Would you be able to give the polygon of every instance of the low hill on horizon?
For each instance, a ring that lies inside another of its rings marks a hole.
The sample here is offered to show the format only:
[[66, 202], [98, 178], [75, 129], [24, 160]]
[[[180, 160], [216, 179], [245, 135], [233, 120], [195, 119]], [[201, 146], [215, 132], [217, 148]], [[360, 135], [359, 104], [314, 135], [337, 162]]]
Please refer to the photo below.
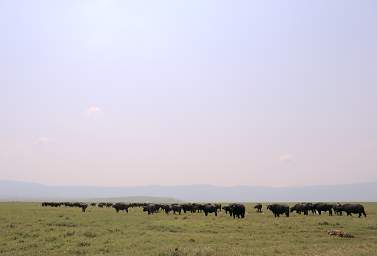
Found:
[[30, 201], [53, 200], [63, 200], [102, 201], [139, 201], [161, 202], [196, 201], [249, 202], [274, 202], [305, 201], [337, 201], [341, 202], [350, 201], [354, 201], [377, 202], [377, 182], [338, 185], [291, 187], [280, 187], [238, 186], [228, 187], [208, 185], [156, 186], [158, 185], [130, 187], [108, 187], [86, 186], [49, 186], [30, 182], [10, 181], [0, 180], [0, 201]]

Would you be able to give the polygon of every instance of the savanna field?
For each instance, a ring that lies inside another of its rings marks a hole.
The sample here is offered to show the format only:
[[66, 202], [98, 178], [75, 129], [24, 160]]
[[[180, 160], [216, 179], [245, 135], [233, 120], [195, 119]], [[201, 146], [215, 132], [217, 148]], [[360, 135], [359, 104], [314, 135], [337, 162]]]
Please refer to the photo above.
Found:
[[[63, 207], [57, 208], [43, 207], [38, 203], [0, 203], [0, 255], [16, 256], [21, 255], [172, 255], [277, 255], [319, 255], [366, 256], [377, 255], [377, 203], [364, 203], [368, 218], [353, 216], [330, 216], [326, 213], [320, 216], [311, 214], [307, 216], [292, 213], [290, 217], [274, 218], [271, 212], [267, 211], [264, 204], [262, 213], [256, 213], [253, 204], [247, 204], [247, 216], [243, 219], [234, 219], [222, 212], [216, 217], [212, 214], [206, 217], [203, 213], [188, 213], [180, 215], [166, 214], [162, 212], [152, 215], [148, 215], [139, 208], [130, 208], [129, 213], [117, 212], [111, 208], [105, 208], [89, 207], [84, 214], [80, 209]], [[330, 236], [326, 232], [332, 229], [338, 229], [352, 234], [355, 238], [345, 238]]]

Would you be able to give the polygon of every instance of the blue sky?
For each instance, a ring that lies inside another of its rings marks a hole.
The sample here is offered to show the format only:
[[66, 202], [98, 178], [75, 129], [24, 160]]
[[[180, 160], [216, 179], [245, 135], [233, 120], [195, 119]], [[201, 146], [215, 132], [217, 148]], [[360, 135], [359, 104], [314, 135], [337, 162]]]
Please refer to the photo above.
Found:
[[377, 180], [377, 74], [377, 1], [119, 1], [115, 0], [71, 1], [41, 1], [3, 0], [0, 6], [0, 179], [35, 181], [50, 184], [134, 185], [159, 184], [269, 185], [274, 186], [351, 183]]

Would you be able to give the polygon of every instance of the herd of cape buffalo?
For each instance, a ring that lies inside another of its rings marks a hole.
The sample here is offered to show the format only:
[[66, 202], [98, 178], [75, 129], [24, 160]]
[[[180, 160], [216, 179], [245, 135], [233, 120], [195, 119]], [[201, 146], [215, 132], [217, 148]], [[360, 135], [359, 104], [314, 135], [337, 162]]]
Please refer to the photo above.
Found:
[[[204, 204], [196, 203], [166, 204], [138, 203], [114, 203], [104, 202], [98, 203], [66, 202], [43, 202], [42, 207], [74, 207], [81, 208], [84, 213], [89, 205], [94, 207], [105, 208], [114, 208], [118, 212], [123, 211], [128, 213], [129, 208], [138, 207], [142, 208], [148, 215], [157, 213], [161, 211], [167, 214], [171, 213], [175, 214], [179, 214], [188, 212], [193, 213], [204, 213], [206, 217], [209, 214], [214, 214], [216, 217], [222, 210], [234, 218], [245, 218], [246, 208], [244, 204], [234, 203], [224, 206], [220, 204], [212, 203], [208, 203]], [[291, 212], [295, 212], [298, 214], [305, 214], [303, 215], [316, 214], [321, 215], [322, 212], [328, 212], [329, 216], [332, 216], [334, 212], [337, 215], [342, 215], [344, 211], [349, 217], [353, 214], [358, 214], [358, 217], [367, 216], [363, 205], [359, 204], [352, 204], [348, 203], [344, 204], [336, 203], [337, 204], [327, 203], [298, 203], [291, 207], [286, 204], [281, 204], [275, 203], [266, 205], [266, 209], [271, 211], [275, 217], [279, 217], [281, 215], [289, 216]], [[258, 203], [254, 207], [258, 213], [262, 213], [263, 204]]]

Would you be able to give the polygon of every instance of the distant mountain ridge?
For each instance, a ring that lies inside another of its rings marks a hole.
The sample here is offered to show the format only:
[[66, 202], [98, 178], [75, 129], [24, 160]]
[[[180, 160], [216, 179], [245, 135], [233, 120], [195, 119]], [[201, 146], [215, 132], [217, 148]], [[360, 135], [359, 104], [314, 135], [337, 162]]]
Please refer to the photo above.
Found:
[[225, 202], [230, 201], [235, 202], [292, 201], [362, 201], [377, 202], [377, 182], [339, 185], [308, 186], [298, 187], [280, 187], [240, 186], [228, 187], [208, 185], [156, 186], [158, 185], [129, 187], [108, 187], [86, 186], [51, 186], [39, 184], [38, 183], [0, 180], [0, 201], [32, 201], [69, 199], [73, 200], [78, 199], [92, 199], [97, 201], [102, 199], [121, 198], [125, 199], [134, 197], [159, 198], [170, 201], [178, 200], [189, 201], [221, 201]]

